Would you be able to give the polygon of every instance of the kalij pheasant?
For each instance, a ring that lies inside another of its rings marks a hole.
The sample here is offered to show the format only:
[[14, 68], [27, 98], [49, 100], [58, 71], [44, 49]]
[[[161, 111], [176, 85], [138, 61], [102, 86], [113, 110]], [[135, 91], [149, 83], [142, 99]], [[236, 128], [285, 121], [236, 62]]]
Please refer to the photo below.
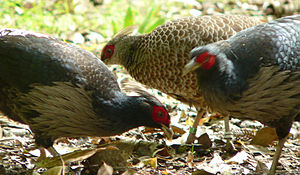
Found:
[[[242, 30], [254, 26], [263, 22], [256, 18], [238, 15], [219, 15], [216, 16], [187, 17], [170, 21], [158, 27], [150, 33], [139, 35], [131, 35], [132, 31], [127, 28], [115, 35], [113, 39], [108, 42], [102, 51], [101, 58], [104, 63], [109, 64], [119, 64], [125, 67], [131, 76], [140, 82], [148, 86], [159, 90], [181, 101], [194, 106], [199, 110], [206, 106], [201, 93], [197, 89], [196, 76], [191, 73], [184, 76], [182, 74], [183, 67], [189, 60], [189, 53], [194, 47], [207, 44], [221, 40], [227, 39], [229, 37]], [[204, 112], [199, 112], [195, 121], [194, 127], [198, 125], [198, 120]]]
[[193, 49], [190, 54], [192, 59], [186, 66], [184, 70], [188, 72], [196, 69], [197, 79], [199, 91], [203, 96], [206, 103], [212, 110], [217, 111], [224, 115], [231, 115], [238, 118], [257, 120], [276, 129], [279, 140], [276, 152], [273, 158], [272, 166], [269, 173], [275, 174], [276, 169], [283, 145], [286, 140], [292, 124], [295, 119], [299, 120], [300, 110], [300, 15], [296, 15], [279, 19], [247, 29], [238, 33], [229, 39]]
[[113, 74], [103, 63], [92, 54], [84, 50], [51, 37], [41, 34], [14, 29], [1, 29], [0, 35], [0, 109], [4, 114], [13, 119], [29, 125], [35, 135], [36, 144], [47, 148], [51, 147], [55, 139], [62, 137], [87, 136], [110, 136], [120, 134], [135, 127], [144, 126], [159, 128], [163, 128], [170, 137], [172, 131], [169, 129], [170, 119], [169, 115], [164, 107], [156, 98], [145, 92], [139, 91], [140, 96], [127, 96], [121, 92], [116, 79]]

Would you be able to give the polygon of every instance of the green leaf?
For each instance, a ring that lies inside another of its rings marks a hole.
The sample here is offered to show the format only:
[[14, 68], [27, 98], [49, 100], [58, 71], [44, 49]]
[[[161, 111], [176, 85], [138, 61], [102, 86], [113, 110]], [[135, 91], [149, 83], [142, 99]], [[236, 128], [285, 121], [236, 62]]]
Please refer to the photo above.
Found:
[[112, 23], [113, 32], [115, 35], [118, 31], [118, 27], [116, 23], [112, 20], [111, 24]]
[[128, 7], [124, 20], [124, 23], [123, 28], [127, 27], [128, 26], [133, 25], [134, 21], [133, 11], [132, 11], [131, 7]]
[[158, 26], [164, 23], [165, 23], [166, 19], [165, 18], [162, 18], [158, 19], [155, 23], [148, 27], [147, 26], [146, 33], [148, 33], [152, 31]]
[[152, 7], [149, 12], [148, 12], [146, 17], [143, 22], [140, 26], [138, 32], [140, 33], [144, 33], [145, 29], [147, 25], [148, 23], [149, 25], [150, 20], [154, 10]]

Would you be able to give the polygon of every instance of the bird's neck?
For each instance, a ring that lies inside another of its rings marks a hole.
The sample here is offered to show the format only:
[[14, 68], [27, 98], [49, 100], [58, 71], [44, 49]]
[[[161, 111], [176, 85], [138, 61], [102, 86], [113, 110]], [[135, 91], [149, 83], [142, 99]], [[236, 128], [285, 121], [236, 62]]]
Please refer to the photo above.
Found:
[[126, 96], [126, 95], [120, 92], [118, 92], [115, 97], [116, 98], [113, 98], [109, 101], [105, 102], [105, 107], [102, 109], [105, 110], [106, 116], [118, 126], [124, 126], [119, 128], [125, 130], [121, 132], [124, 132], [132, 128], [135, 128], [140, 126], [147, 125], [148, 120], [152, 119], [150, 118], [146, 118], [147, 114], [149, 113], [145, 107], [139, 99], [139, 97]]
[[124, 52], [121, 57], [122, 58], [120, 62], [120, 64], [124, 66], [129, 72], [135, 70], [142, 61], [143, 63], [145, 56], [145, 51], [149, 48], [145, 47], [144, 41], [145, 42], [146, 42], [144, 39], [145, 35], [137, 35], [135, 36], [127, 36], [123, 41], [124, 44], [123, 45], [127, 48], [121, 49], [125, 51]]
[[[242, 62], [236, 57], [239, 55], [233, 55], [233, 53], [226, 53], [227, 58], [223, 59], [216, 59], [216, 63], [210, 70], [199, 69], [197, 74], [198, 78], [198, 85], [202, 93], [213, 94], [217, 97], [228, 98], [235, 98], [241, 94], [248, 86], [247, 80], [251, 73], [251, 71], [248, 71], [247, 64], [246, 62]], [[234, 58], [232, 59], [226, 59], [228, 58]]]

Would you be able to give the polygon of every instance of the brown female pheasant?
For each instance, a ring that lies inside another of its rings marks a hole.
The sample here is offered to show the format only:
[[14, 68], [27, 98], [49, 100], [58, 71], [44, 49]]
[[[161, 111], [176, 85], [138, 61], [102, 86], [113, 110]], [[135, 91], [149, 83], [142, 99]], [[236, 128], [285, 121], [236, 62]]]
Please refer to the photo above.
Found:
[[[115, 35], [113, 39], [109, 41], [102, 51], [101, 58], [104, 63], [109, 64], [119, 64], [125, 67], [131, 76], [141, 83], [153, 88], [157, 89], [181, 101], [190, 105], [194, 105], [198, 110], [206, 106], [202, 96], [197, 89], [196, 75], [189, 73], [183, 77], [182, 71], [185, 65], [189, 60], [189, 53], [195, 46], [204, 45], [228, 38], [238, 32], [246, 28], [262, 23], [262, 21], [256, 18], [238, 15], [219, 15], [216, 16], [187, 17], [170, 21], [158, 27], [150, 33], [139, 35], [132, 35], [132, 28], [126, 28]], [[197, 117], [198, 119], [203, 115], [199, 112]], [[197, 124], [196, 119], [194, 126]]]

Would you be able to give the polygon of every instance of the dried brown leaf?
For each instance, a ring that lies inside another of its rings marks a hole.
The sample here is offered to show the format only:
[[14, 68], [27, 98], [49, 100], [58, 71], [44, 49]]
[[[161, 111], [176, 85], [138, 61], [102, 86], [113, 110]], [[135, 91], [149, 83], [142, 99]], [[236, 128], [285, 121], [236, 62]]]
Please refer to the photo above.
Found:
[[198, 144], [200, 144], [204, 146], [206, 148], [210, 148], [212, 146], [212, 142], [207, 133], [205, 133], [201, 135], [197, 140], [198, 140]]
[[178, 133], [181, 134], [181, 135], [186, 133], [185, 130], [182, 129], [176, 126], [174, 126], [172, 125], [171, 127], [174, 133]]
[[168, 153], [168, 149], [169, 148], [165, 147], [164, 148], [157, 150], [155, 154], [157, 154], [161, 156], [166, 156], [164, 157], [169, 156], [170, 156], [169, 151]]
[[278, 140], [278, 135], [277, 137], [276, 130], [274, 128], [266, 127], [258, 131], [256, 135], [250, 143], [250, 144], [255, 145], [260, 145], [265, 147], [272, 143], [273, 141]]
[[97, 175], [112, 175], [113, 173], [113, 168], [105, 163], [103, 163], [103, 164], [99, 169], [97, 173]]

